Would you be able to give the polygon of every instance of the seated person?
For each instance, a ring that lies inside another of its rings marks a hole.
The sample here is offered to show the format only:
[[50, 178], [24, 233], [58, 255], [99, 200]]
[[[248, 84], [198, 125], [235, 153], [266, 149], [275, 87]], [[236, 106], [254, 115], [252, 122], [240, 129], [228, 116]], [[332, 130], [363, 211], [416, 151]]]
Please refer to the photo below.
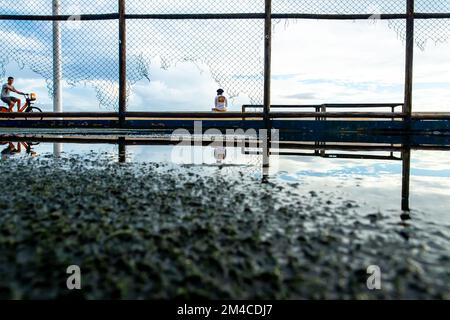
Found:
[[223, 95], [224, 91], [223, 89], [219, 89], [218, 91], [217, 89], [217, 95], [215, 99], [215, 108], [212, 109], [212, 111], [219, 112], [225, 112], [227, 111], [228, 103], [227, 98]]

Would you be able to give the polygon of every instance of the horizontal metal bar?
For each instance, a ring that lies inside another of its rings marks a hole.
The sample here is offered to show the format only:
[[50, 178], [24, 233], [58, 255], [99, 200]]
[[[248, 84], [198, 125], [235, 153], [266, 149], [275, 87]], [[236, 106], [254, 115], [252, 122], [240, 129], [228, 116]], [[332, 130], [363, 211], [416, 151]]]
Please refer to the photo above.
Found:
[[414, 18], [417, 19], [450, 19], [450, 13], [417, 13], [417, 11], [414, 15]]
[[330, 159], [349, 159], [372, 160], [378, 160], [397, 161], [401, 161], [402, 159], [398, 157], [390, 156], [364, 155], [366, 154], [326, 154], [324, 155], [312, 153], [307, 153], [285, 152], [270, 152], [273, 154], [283, 156], [293, 156], [312, 157], [316, 157]]
[[265, 13], [240, 13], [218, 14], [211, 14], [206, 14], [127, 14], [125, 19], [138, 20], [229, 20], [252, 19], [265, 19]]
[[[150, 118], [173, 119], [200, 119], [204, 118], [208, 119], [225, 118], [233, 119], [242, 117], [242, 113], [230, 112], [224, 113], [202, 112], [126, 112], [125, 115], [128, 118]], [[8, 113], [0, 113], [0, 119], [17, 118], [27, 118], [31, 119], [50, 118], [78, 118], [82, 119], [91, 118], [113, 118], [118, 119], [120, 113], [114, 112], [69, 112], [57, 113], [53, 112], [33, 113]], [[263, 113], [248, 113], [247, 116], [261, 118], [263, 117]]]
[[70, 15], [0, 15], [0, 20], [9, 20], [30, 21], [69, 21], [67, 22], [74, 21], [91, 21], [114, 20], [119, 20], [119, 13], [108, 13], [106, 14], [88, 14], [76, 15], [78, 14]]
[[[450, 150], [450, 146], [432, 145], [413, 145], [409, 146], [399, 145], [387, 145], [359, 144], [355, 145], [335, 143], [336, 144], [327, 144], [318, 146], [314, 144], [296, 143], [291, 142], [279, 141], [279, 148], [270, 148], [281, 150], [285, 149], [292, 150], [310, 150], [345, 151], [349, 152], [360, 151], [366, 151], [373, 152], [377, 151], [396, 152], [401, 152], [409, 149], [414, 150], [446, 151]], [[47, 135], [47, 136], [13, 136], [4, 135], [0, 139], [5, 142], [30, 142], [53, 143], [66, 143], [89, 144], [119, 144], [119, 137], [109, 138], [103, 137], [99, 138], [87, 137], [72, 137], [68, 136], [64, 137]], [[179, 144], [179, 141], [168, 139], [140, 138], [125, 138], [124, 143], [127, 145], [146, 145], [150, 146], [169, 145], [174, 145]], [[204, 139], [190, 138], [191, 142], [201, 142], [203, 146], [208, 146], [214, 141], [210, 139]], [[235, 139], [234, 145], [238, 147], [242, 147], [241, 143], [245, 140], [248, 144], [248, 139]], [[288, 152], [279, 151], [283, 154], [288, 154]], [[188, 139], [183, 141], [190, 141]]]
[[373, 155], [359, 154], [324, 154], [326, 155], [321, 155], [319, 156], [323, 158], [338, 159], [356, 159], [375, 160], [386, 160], [399, 161], [403, 160], [400, 157], [390, 156]]
[[358, 144], [359, 145], [344, 144], [338, 143], [322, 145], [318, 146], [314, 144], [297, 143], [289, 142], [280, 142], [280, 149], [297, 150], [312, 150], [314, 151], [318, 149], [322, 150], [331, 151], [344, 151], [349, 152], [358, 151], [377, 152], [377, 151], [381, 152], [385, 151], [390, 152], [400, 152], [411, 149], [412, 150], [428, 150], [443, 151], [450, 150], [450, 146], [430, 145], [413, 145], [409, 146], [403, 145], [385, 145], [383, 146], [371, 144], [364, 145]]
[[[271, 108], [275, 108], [275, 109], [279, 108], [292, 109], [297, 108], [295, 109], [310, 108], [319, 108], [322, 106], [320, 105], [271, 105]], [[265, 106], [261, 105], [244, 105], [242, 106], [244, 109], [253, 108], [262, 108]]]
[[23, 112], [19, 113], [15, 112], [2, 112], [0, 115], [0, 119], [19, 118], [28, 118], [32, 119], [49, 118], [118, 118], [119, 114], [115, 112], [68, 112], [58, 113], [54, 112], [32, 113], [27, 113]]
[[[127, 14], [126, 19], [134, 20], [138, 19], [143, 20], [207, 20], [254, 19], [265, 19], [265, 13], [242, 13], [212, 14], [206, 13], [204, 14]], [[408, 18], [406, 14], [387, 14], [375, 15], [370, 13], [364, 14], [318, 14], [296, 13], [280, 13], [271, 15], [273, 19], [295, 19], [334, 20], [365, 20], [373, 18], [379, 20], [395, 20]], [[107, 14], [56, 15], [58, 16], [48, 15], [20, 15], [14, 14], [0, 15], [0, 20], [45, 21], [79, 21], [106, 20], [119, 19], [119, 13], [105, 13]], [[414, 13], [414, 19], [450, 19], [450, 13]]]
[[[371, 103], [366, 103], [364, 104], [332, 104], [310, 105], [271, 105], [271, 108], [280, 109], [292, 109], [315, 108], [324, 108], [322, 107], [329, 108], [393, 108], [402, 107], [404, 103], [387, 103], [383, 104]], [[263, 105], [243, 105], [243, 109], [254, 108], [263, 108]]]
[[375, 15], [374, 13], [358, 14], [313, 14], [297, 13], [293, 13], [285, 14], [281, 13], [279, 14], [274, 14], [272, 15], [274, 19], [298, 19], [329, 20], [367, 20], [372, 18], [379, 20], [391, 20], [406, 19], [408, 15], [404, 14], [385, 14]]
[[325, 104], [321, 105], [324, 107], [331, 108], [375, 108], [396, 107], [400, 107], [404, 105], [404, 103], [361, 103], [357, 104]]
[[[4, 142], [22, 142], [45, 143], [57, 143], [80, 144], [119, 144], [119, 139], [122, 137], [108, 138], [76, 137], [43, 136], [1, 136], [0, 140]], [[131, 146], [164, 146], [179, 145], [180, 141], [173, 137], [166, 139], [150, 139], [126, 138], [120, 143]], [[213, 139], [202, 139], [183, 137], [182, 136], [183, 142], [188, 142], [201, 144], [203, 146], [209, 146], [216, 141]], [[230, 141], [225, 141], [227, 146], [240, 147], [245, 143], [250, 143], [248, 139], [240, 138]], [[257, 143], [257, 140], [250, 140], [253, 143]]]
[[[151, 118], [156, 119], [183, 119], [187, 120], [218, 119], [230, 120], [241, 119], [244, 115], [247, 119], [252, 118], [262, 119], [265, 115], [261, 112], [248, 113], [234, 112], [215, 113], [211, 112], [127, 112], [124, 117], [128, 118], [147, 119]], [[69, 112], [57, 113], [53, 112], [33, 113], [6, 113], [0, 113], [0, 119], [11, 119], [15, 118], [20, 119], [37, 119], [46, 118], [50, 119], [61, 118], [87, 119], [91, 118], [98, 119], [108, 119], [106, 118], [118, 119], [120, 113], [112, 112]], [[396, 113], [388, 112], [384, 113], [378, 112], [324, 112], [319, 115], [324, 118], [336, 118], [341, 119], [345, 118], [366, 119], [401, 119], [409, 117], [404, 113]], [[288, 119], [317, 118], [317, 112], [271, 112], [269, 117], [280, 119]], [[450, 113], [417, 113], [412, 115], [412, 120], [450, 120]]]
[[[397, 118], [402, 119], [406, 117], [406, 114], [400, 113], [391, 113], [361, 112], [323, 112], [325, 113], [320, 113], [320, 117], [325, 118], [346, 118], [369, 119], [388, 119]], [[316, 118], [319, 114], [316, 112], [272, 112], [270, 115], [272, 119], [275, 118], [281, 119], [312, 118]]]
[[[146, 20], [144, 19], [167, 20], [182, 20], [186, 19], [191, 20], [226, 19], [265, 19], [265, 13], [230, 13], [228, 14], [126, 14], [126, 19], [139, 19]], [[340, 20], [366, 20], [374, 17], [374, 14], [316, 14], [294, 13], [280, 13], [276, 14], [272, 14], [272, 19], [307, 19]], [[386, 20], [401, 19], [405, 19], [407, 18], [406, 14], [382, 14], [376, 16], [377, 19]], [[433, 17], [438, 17], [444, 14], [434, 14]], [[425, 18], [426, 14], [422, 17]]]

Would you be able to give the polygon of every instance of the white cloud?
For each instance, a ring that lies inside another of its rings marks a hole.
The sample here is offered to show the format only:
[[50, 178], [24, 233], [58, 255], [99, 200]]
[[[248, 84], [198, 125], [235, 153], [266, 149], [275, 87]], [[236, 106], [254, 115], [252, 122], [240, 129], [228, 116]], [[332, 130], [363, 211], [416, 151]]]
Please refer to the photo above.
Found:
[[[288, 25], [286, 29], [275, 34], [273, 59], [274, 87], [273, 91], [274, 103], [290, 103], [377, 102], [403, 102], [404, 64], [404, 44], [388, 26], [386, 22], [379, 21], [375, 24], [368, 22], [301, 21], [297, 23]], [[441, 44], [437, 46], [428, 46], [425, 51], [416, 50], [414, 111], [449, 111], [450, 79], [450, 44]], [[312, 93], [316, 99], [292, 99], [292, 95], [298, 95]]]
[[[388, 22], [373, 22], [299, 21], [289, 23], [286, 29], [283, 24], [277, 25], [273, 47], [273, 103], [394, 102], [403, 102], [404, 63], [404, 45], [394, 30], [388, 28]], [[260, 56], [260, 50], [256, 50], [254, 55], [248, 56], [236, 49], [220, 53], [216, 56], [210, 52], [217, 42], [217, 34], [243, 32], [232, 23], [214, 24], [163, 23], [150, 25], [129, 37], [129, 75], [136, 78], [140, 53], [145, 57], [146, 66], [151, 82], [142, 79], [134, 85], [129, 110], [208, 110], [218, 85], [214, 79], [224, 78], [234, 90], [257, 84], [231, 77], [240, 71], [248, 77], [256, 68], [252, 67], [242, 70], [235, 61], [256, 61]], [[429, 43], [425, 51], [416, 50], [415, 61], [414, 111], [448, 111], [450, 102], [450, 44], [433, 45]], [[108, 52], [115, 52], [114, 34], [118, 31], [111, 23], [99, 24], [92, 23], [83, 28], [82, 33], [92, 32], [86, 35], [84, 44], [66, 58], [66, 74], [78, 81], [85, 76], [108, 89], [100, 92], [110, 96], [118, 91], [108, 80], [95, 78], [95, 69], [103, 70], [110, 75], [115, 76], [117, 66], [103, 56]], [[66, 108], [99, 108], [91, 84], [80, 83], [74, 88], [66, 86], [64, 90], [65, 100], [70, 101]], [[19, 44], [37, 40], [36, 35], [1, 30], [1, 33], [19, 36]], [[174, 64], [166, 71], [159, 70], [158, 52], [162, 53], [165, 61], [172, 56]], [[207, 70], [208, 61], [178, 62], [185, 60], [196, 60], [203, 52], [215, 59], [213, 70]], [[243, 94], [233, 101], [232, 110], [239, 110], [240, 104], [249, 102], [248, 94]], [[16, 77], [31, 77], [29, 72], [22, 73], [8, 64], [7, 74], [14, 72]], [[190, 10], [192, 3], [177, 3], [171, 9]], [[92, 7], [98, 6], [102, 11], [109, 10], [108, 1], [102, 0]], [[247, 9], [242, 2], [230, 0], [229, 7]], [[217, 26], [213, 31], [206, 29], [196, 33], [198, 26]], [[232, 40], [242, 38], [232, 36], [226, 48], [237, 46]], [[107, 27], [107, 40], [103, 39], [102, 26]], [[40, 7], [47, 2], [35, 0], [32, 4]], [[195, 9], [208, 11], [210, 7], [203, 5]], [[155, 3], [143, 7], [142, 11], [148, 11]], [[292, 9], [301, 3], [292, 1]], [[43, 68], [51, 65], [50, 61], [45, 61]], [[81, 68], [74, 68], [73, 64], [80, 64]], [[48, 46], [41, 52], [50, 52]], [[220, 25], [226, 25], [226, 29], [219, 29]], [[167, 48], [162, 47], [168, 38]], [[157, 32], [157, 39], [151, 37]], [[133, 31], [133, 22], [129, 26]], [[259, 34], [257, 29], [252, 34]], [[23, 5], [25, 1], [16, 2]], [[246, 45], [255, 46], [253, 42]], [[258, 41], [256, 46], [262, 47]], [[252, 24], [248, 28], [257, 26]], [[260, 88], [255, 91], [261, 93]]]

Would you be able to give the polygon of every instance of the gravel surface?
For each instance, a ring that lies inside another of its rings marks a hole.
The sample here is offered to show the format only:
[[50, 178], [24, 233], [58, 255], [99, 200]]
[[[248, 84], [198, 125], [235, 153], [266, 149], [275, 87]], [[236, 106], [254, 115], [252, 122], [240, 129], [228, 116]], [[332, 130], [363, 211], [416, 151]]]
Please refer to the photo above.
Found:
[[[333, 195], [302, 189], [301, 185], [274, 181], [265, 184], [234, 167], [232, 175], [218, 167], [212, 168], [173, 166], [157, 164], [117, 164], [102, 155], [92, 154], [88, 156], [73, 156], [56, 160], [50, 157], [10, 159], [0, 163], [2, 192], [0, 196], [0, 299], [46, 299], [71, 297], [91, 299], [114, 298], [148, 299], [161, 298], [307, 299], [338, 298], [376, 299], [383, 298], [450, 298], [450, 260], [448, 232], [432, 224], [416, 224], [405, 216], [392, 217], [392, 213], [375, 212], [369, 215], [358, 214], [359, 203]], [[79, 265], [82, 273], [82, 291], [69, 291], [66, 287], [66, 268], [70, 265]], [[382, 291], [367, 290], [367, 267], [378, 264], [382, 271]]]

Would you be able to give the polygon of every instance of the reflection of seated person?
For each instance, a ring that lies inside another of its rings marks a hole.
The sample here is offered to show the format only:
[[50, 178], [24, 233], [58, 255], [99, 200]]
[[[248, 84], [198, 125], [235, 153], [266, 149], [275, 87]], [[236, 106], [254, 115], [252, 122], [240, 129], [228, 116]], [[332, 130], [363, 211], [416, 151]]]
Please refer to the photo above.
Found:
[[214, 147], [214, 158], [216, 159], [216, 163], [218, 164], [222, 164], [226, 158], [227, 154], [226, 148], [222, 147]]
[[228, 105], [228, 101], [226, 97], [223, 95], [224, 91], [223, 89], [219, 89], [218, 91], [217, 89], [217, 95], [215, 99], [215, 108], [212, 109], [212, 111], [219, 112], [226, 112], [227, 110]]

